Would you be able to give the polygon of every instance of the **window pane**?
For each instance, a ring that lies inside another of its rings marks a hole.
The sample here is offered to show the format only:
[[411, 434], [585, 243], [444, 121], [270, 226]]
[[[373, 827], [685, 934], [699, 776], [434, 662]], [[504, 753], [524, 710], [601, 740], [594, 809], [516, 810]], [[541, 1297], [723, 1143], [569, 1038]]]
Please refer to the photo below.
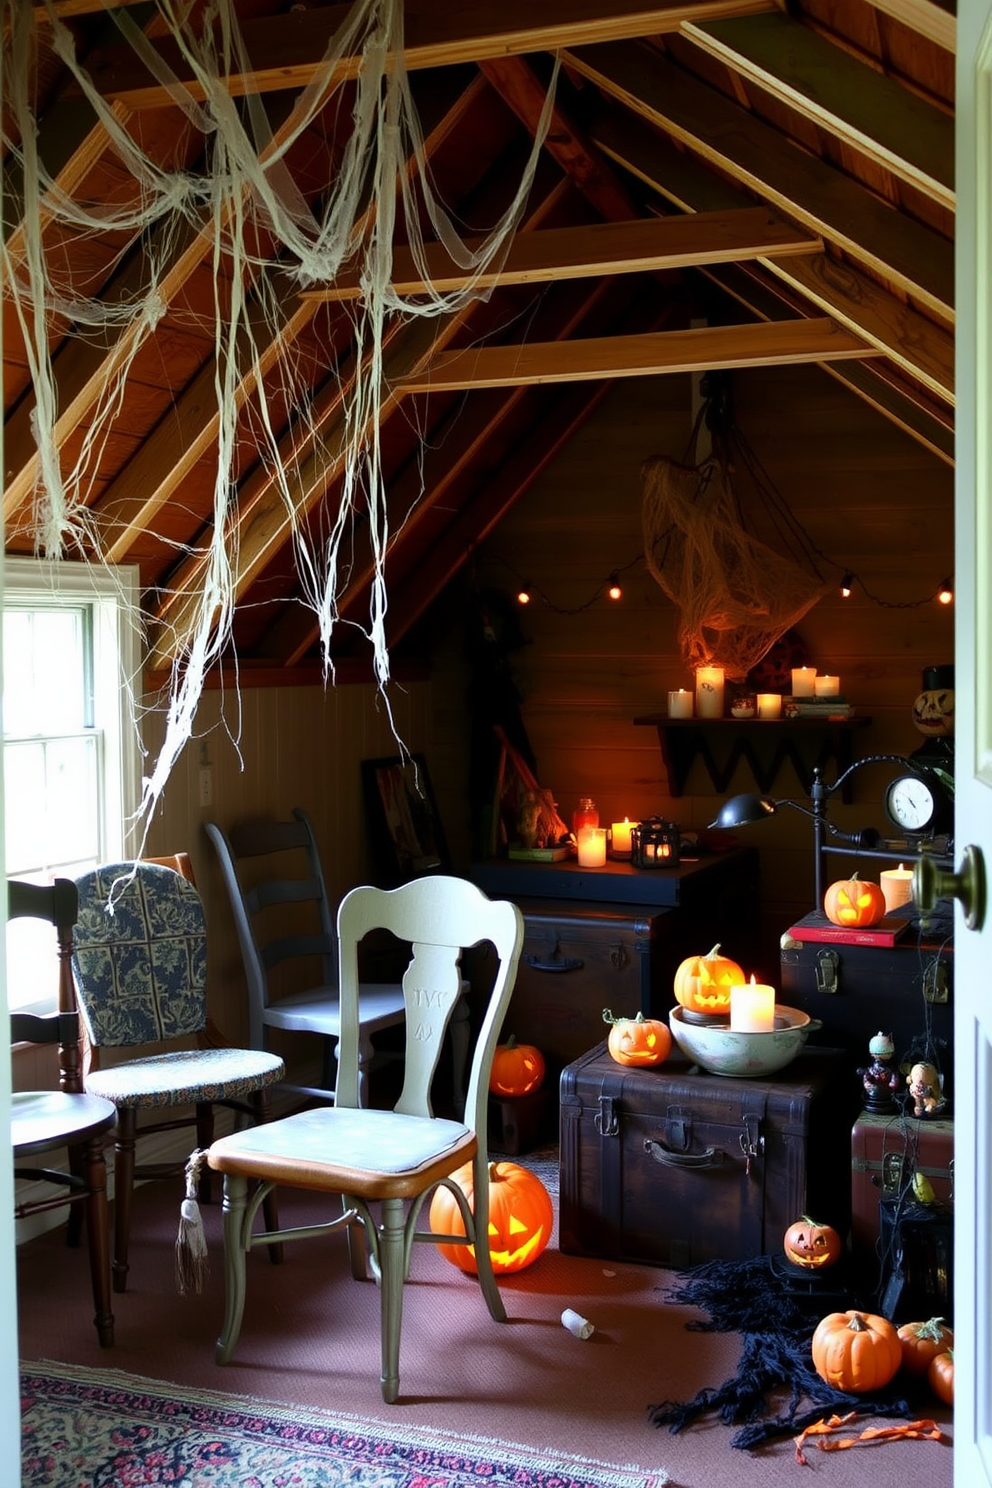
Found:
[[37, 610], [6, 608], [4, 616], [4, 655], [3, 721], [5, 736], [40, 735], [75, 731], [87, 726], [87, 668], [85, 662], [84, 611], [80, 608]]
[[7, 744], [4, 751], [4, 779], [6, 810], [6, 870], [9, 876], [33, 877], [40, 873], [45, 882], [69, 863], [84, 862], [95, 863], [100, 855], [99, 738], [92, 736]]

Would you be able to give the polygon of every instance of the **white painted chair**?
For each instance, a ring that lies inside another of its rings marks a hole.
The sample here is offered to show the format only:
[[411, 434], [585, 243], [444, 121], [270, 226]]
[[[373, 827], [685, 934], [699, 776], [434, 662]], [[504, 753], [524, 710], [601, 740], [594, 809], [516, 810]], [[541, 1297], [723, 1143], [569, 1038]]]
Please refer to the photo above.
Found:
[[[455, 1193], [466, 1224], [465, 1245], [484, 1237], [475, 1251], [480, 1286], [494, 1320], [506, 1320], [488, 1249], [488, 1159], [486, 1129], [489, 1076], [495, 1047], [513, 986], [524, 933], [523, 915], [514, 903], [490, 900], [468, 880], [436, 875], [388, 891], [362, 886], [344, 896], [338, 914], [341, 1025], [335, 1106], [322, 1106], [215, 1141], [208, 1152], [208, 1166], [224, 1175], [225, 1316], [216, 1354], [218, 1363], [228, 1363], [237, 1343], [245, 1307], [246, 1254], [254, 1245], [278, 1243], [291, 1232], [253, 1232], [259, 1206], [277, 1184], [342, 1196], [342, 1213], [324, 1223], [293, 1230], [297, 1237], [345, 1228], [348, 1234], [353, 1276], [363, 1278], [368, 1261], [381, 1293], [381, 1387], [385, 1402], [397, 1400], [403, 1289], [414, 1239], [438, 1240], [416, 1226], [422, 1205], [437, 1184], [444, 1183]], [[395, 1107], [385, 1110], [360, 1107], [358, 948], [364, 936], [384, 928], [412, 948], [404, 979], [406, 1050], [403, 1086]], [[464, 1120], [437, 1119], [431, 1109], [430, 1088], [448, 1022], [462, 994], [460, 960], [463, 949], [488, 942], [494, 947], [499, 965], [473, 1054]], [[470, 1160], [474, 1167], [475, 1216], [449, 1176]]]

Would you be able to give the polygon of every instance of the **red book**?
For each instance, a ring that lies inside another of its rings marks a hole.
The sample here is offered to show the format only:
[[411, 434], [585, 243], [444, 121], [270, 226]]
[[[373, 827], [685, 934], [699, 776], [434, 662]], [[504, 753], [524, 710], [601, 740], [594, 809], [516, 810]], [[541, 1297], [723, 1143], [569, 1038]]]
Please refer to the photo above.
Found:
[[906, 918], [888, 916], [869, 927], [844, 927], [834, 924], [824, 914], [813, 912], [789, 928], [788, 935], [797, 941], [807, 941], [838, 944], [887, 947], [893, 946], [906, 932], [909, 922]]

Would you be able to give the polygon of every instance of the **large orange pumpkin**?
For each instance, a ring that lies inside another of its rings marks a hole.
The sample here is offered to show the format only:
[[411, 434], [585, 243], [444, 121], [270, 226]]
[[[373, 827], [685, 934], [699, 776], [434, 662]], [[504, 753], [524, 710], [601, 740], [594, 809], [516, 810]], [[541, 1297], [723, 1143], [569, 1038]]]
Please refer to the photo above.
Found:
[[517, 1044], [512, 1035], [506, 1043], [497, 1045], [492, 1062], [489, 1086], [491, 1093], [501, 1096], [522, 1096], [540, 1090], [545, 1074], [545, 1061], [542, 1053], [535, 1045]]
[[[554, 1217], [552, 1200], [539, 1177], [531, 1170], [510, 1162], [494, 1162], [489, 1165], [489, 1250], [494, 1271], [499, 1274], [516, 1272], [532, 1264], [543, 1252], [550, 1240]], [[434, 1191], [429, 1213], [430, 1228], [435, 1234], [465, 1235], [465, 1226], [456, 1199], [448, 1188], [441, 1186]], [[443, 1256], [470, 1275], [478, 1273], [474, 1246], [439, 1244], [438, 1249]], [[474, 1213], [474, 1184], [472, 1163], [468, 1163], [451, 1175], [467, 1198], [470, 1208]]]
[[826, 917], [833, 923], [842, 927], [870, 927], [885, 916], [886, 906], [883, 892], [878, 884], [860, 879], [855, 875], [851, 879], [834, 881], [826, 890], [823, 907]]
[[896, 1327], [883, 1316], [853, 1310], [828, 1314], [815, 1327], [811, 1344], [813, 1364], [822, 1379], [836, 1389], [853, 1393], [868, 1393], [882, 1388], [894, 1378], [902, 1361], [902, 1349]]
[[720, 946], [718, 942], [707, 955], [694, 955], [683, 960], [677, 969], [674, 980], [675, 995], [680, 1005], [691, 1012], [714, 1015], [730, 1014], [730, 987], [744, 984], [746, 980], [743, 970], [734, 960], [720, 954]]
[[629, 1066], [652, 1066], [662, 1063], [671, 1051], [673, 1039], [668, 1026], [660, 1020], [647, 1018], [640, 1012], [633, 1018], [614, 1018], [610, 1009], [603, 1009], [603, 1020], [611, 1025], [607, 1042], [608, 1052], [617, 1063]]

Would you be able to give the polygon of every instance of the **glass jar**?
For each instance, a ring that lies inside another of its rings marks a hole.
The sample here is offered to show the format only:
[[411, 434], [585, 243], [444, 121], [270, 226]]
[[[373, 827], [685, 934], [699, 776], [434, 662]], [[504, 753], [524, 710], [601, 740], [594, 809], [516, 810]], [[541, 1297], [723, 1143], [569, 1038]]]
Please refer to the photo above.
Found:
[[586, 796], [580, 798], [577, 806], [572, 815], [572, 825], [573, 835], [577, 838], [580, 830], [584, 827], [599, 827], [599, 813], [593, 798]]

